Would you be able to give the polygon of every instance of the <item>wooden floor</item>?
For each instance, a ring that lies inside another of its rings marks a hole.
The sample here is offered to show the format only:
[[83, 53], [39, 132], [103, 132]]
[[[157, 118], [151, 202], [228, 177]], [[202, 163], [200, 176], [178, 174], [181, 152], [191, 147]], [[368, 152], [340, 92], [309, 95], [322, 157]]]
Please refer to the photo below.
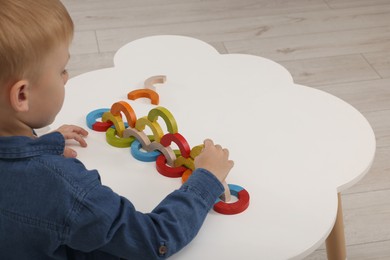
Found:
[[[71, 52], [72, 57], [69, 66], [71, 77], [88, 71], [111, 66], [114, 52], [125, 43], [144, 36], [159, 34], [177, 34], [195, 37], [210, 43], [222, 53], [244, 53], [258, 55], [272, 59], [285, 66], [293, 75], [295, 82], [323, 90], [338, 96], [356, 107], [370, 122], [375, 132], [377, 140], [377, 155], [371, 171], [360, 183], [342, 194], [348, 259], [390, 259], [390, 4], [390, 0], [137, 0], [63, 0], [75, 21], [76, 33]], [[305, 259], [326, 259], [326, 254], [323, 246]]]

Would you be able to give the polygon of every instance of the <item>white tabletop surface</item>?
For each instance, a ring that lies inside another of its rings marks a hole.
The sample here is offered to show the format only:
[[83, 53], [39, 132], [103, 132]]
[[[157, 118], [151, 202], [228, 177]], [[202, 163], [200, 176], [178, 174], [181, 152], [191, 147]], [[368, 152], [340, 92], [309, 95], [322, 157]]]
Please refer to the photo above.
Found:
[[[66, 86], [66, 98], [63, 109], [48, 130], [52, 130], [63, 124], [76, 124], [86, 127], [85, 118], [90, 111], [100, 108], [109, 108], [115, 102], [123, 100], [131, 104], [139, 117], [146, 116], [153, 107], [147, 99], [132, 101], [127, 100], [127, 93], [133, 90], [143, 88], [143, 81], [153, 75], [167, 75], [167, 82], [155, 86], [160, 96], [160, 105], [171, 111], [179, 125], [179, 131], [188, 141], [191, 147], [202, 143], [205, 138], [211, 138], [229, 149], [235, 165], [227, 179], [228, 183], [240, 185], [248, 191], [251, 197], [249, 208], [241, 214], [228, 216], [211, 211], [195, 241], [170, 259], [299, 259], [311, 253], [325, 241], [334, 224], [337, 210], [337, 194], [359, 181], [369, 171], [375, 152], [375, 136], [367, 120], [354, 108], [338, 98], [324, 92], [294, 83], [290, 73], [277, 63], [260, 57], [240, 54], [220, 54], [211, 46], [196, 39], [178, 36], [154, 36], [137, 40], [122, 47], [117, 53], [114, 60], [115, 67], [90, 72], [71, 79]], [[104, 184], [131, 200], [139, 211], [149, 212], [169, 193], [180, 186], [181, 180], [164, 177], [157, 172], [154, 163], [147, 163], [134, 160], [128, 148], [116, 148], [106, 144], [105, 133], [90, 131], [87, 149], [71, 144], [79, 153], [79, 158], [89, 169], [99, 169]]]

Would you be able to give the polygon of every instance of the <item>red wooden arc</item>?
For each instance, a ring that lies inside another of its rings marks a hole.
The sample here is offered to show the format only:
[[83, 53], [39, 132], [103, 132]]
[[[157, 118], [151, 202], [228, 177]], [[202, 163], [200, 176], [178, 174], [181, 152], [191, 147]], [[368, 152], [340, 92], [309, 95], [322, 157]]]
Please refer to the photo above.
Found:
[[164, 155], [161, 155], [157, 157], [156, 164], [156, 168], [159, 173], [167, 177], [174, 178], [178, 178], [182, 176], [183, 174], [187, 169], [187, 168], [183, 166], [177, 167], [171, 167], [166, 164], [167, 161]]
[[187, 141], [181, 134], [177, 133], [173, 134], [171, 133], [167, 133], [161, 138], [160, 143], [164, 146], [166, 147], [171, 145], [172, 142], [176, 143], [178, 146], [180, 150], [181, 154], [184, 158], [189, 158], [191, 149]]

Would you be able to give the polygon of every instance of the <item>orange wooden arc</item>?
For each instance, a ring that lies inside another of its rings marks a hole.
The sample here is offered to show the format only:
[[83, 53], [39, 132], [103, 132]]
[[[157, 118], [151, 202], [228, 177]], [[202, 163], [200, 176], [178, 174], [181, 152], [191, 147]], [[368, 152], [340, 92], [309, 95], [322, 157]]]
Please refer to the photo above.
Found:
[[137, 120], [136, 114], [132, 107], [127, 102], [123, 101], [120, 101], [115, 103], [111, 106], [111, 110], [110, 110], [113, 115], [116, 116], [120, 115], [121, 112], [123, 112], [127, 120], [129, 127], [130, 125], [133, 129], [134, 128]]
[[185, 183], [188, 179], [192, 173], [193, 171], [190, 169], [188, 169], [183, 173], [182, 178], [182, 183]]
[[133, 100], [135, 100], [141, 98], [148, 98], [150, 99], [152, 104], [157, 105], [159, 104], [159, 97], [158, 93], [150, 89], [138, 89], [128, 93], [128, 99]]

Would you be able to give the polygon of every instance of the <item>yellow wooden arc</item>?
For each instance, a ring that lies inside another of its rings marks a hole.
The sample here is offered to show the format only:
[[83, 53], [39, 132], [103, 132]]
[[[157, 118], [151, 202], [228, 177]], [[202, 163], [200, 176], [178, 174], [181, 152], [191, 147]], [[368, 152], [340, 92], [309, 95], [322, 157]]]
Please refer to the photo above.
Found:
[[110, 112], [104, 112], [102, 116], [102, 122], [107, 122], [109, 121], [113, 123], [117, 132], [117, 134], [120, 138], [121, 137], [123, 136], [123, 132], [125, 128], [124, 122], [122, 120], [121, 116], [119, 115], [116, 116], [114, 115]]
[[189, 169], [193, 170], [195, 169], [194, 160], [190, 158], [186, 158], [182, 156], [178, 157], [174, 162], [174, 165], [175, 167], [184, 166]]
[[195, 157], [197, 157], [202, 151], [204, 147], [204, 145], [202, 144], [200, 145], [198, 145], [192, 148], [190, 153], [190, 157], [193, 159], [195, 159]]
[[154, 139], [156, 142], [160, 142], [161, 138], [164, 134], [163, 131], [158, 123], [159, 122], [154, 122], [150, 121], [145, 115], [145, 117], [139, 118], [136, 123], [135, 128], [139, 131], [143, 131], [147, 125], [150, 129], [151, 129], [153, 133]]
[[177, 123], [171, 112], [167, 109], [163, 107], [160, 106], [160, 107], [153, 108], [153, 109], [149, 111], [147, 118], [152, 122], [156, 122], [159, 116], [160, 117], [164, 120], [164, 121], [167, 127], [168, 132], [174, 134], [178, 132], [178, 128]]
[[132, 143], [135, 139], [134, 137], [122, 138], [118, 138], [116, 135], [116, 130], [112, 128], [108, 128], [106, 132], [106, 141], [111, 145], [115, 147], [122, 148], [130, 147]]

